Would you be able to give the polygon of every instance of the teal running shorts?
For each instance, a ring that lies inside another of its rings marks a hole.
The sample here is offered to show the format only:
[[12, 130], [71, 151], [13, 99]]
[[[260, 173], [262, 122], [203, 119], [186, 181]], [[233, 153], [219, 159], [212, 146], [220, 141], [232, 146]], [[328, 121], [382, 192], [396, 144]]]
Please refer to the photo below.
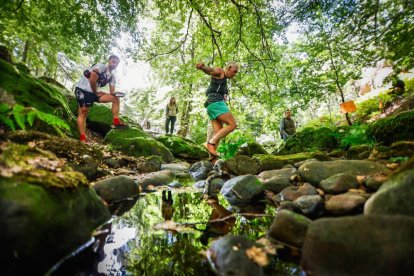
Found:
[[208, 105], [207, 108], [207, 112], [210, 120], [214, 120], [215, 119], [219, 116], [226, 113], [230, 112], [229, 109], [224, 101], [218, 101], [220, 102], [215, 102]]

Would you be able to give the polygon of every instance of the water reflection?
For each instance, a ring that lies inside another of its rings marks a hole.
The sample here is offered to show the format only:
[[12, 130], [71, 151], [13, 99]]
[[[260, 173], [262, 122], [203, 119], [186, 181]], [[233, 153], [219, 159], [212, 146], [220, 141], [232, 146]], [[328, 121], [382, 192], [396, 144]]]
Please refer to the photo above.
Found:
[[[166, 191], [160, 191], [141, 197], [137, 200], [123, 203], [117, 206], [110, 206], [113, 213], [120, 216], [113, 219], [112, 223], [106, 226], [102, 234], [97, 236], [100, 241], [94, 249], [95, 255], [95, 262], [88, 261], [93, 268], [78, 268], [83, 271], [72, 274], [93, 275], [214, 275], [205, 257], [201, 253], [207, 249], [212, 240], [228, 233], [235, 235], [242, 235], [252, 240], [257, 240], [265, 235], [270, 226], [276, 210], [261, 203], [256, 206], [248, 206], [241, 209], [235, 209], [228, 205], [227, 201], [220, 196], [214, 199], [205, 200], [201, 193], [197, 193], [174, 189], [172, 192]], [[265, 269], [266, 275], [300, 275], [300, 271], [297, 266], [281, 262], [275, 257]], [[154, 230], [154, 226], [171, 220], [178, 225], [184, 225], [191, 230], [184, 233], [177, 231]]]

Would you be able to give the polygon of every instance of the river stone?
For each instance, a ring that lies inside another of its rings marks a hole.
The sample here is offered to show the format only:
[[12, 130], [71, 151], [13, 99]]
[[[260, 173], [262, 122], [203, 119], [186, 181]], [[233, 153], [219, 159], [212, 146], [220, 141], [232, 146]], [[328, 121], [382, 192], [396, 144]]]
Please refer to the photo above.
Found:
[[211, 162], [207, 161], [199, 161], [201, 162], [194, 163], [189, 170], [189, 174], [196, 180], [203, 180], [207, 178], [208, 177], [208, 173], [213, 169], [213, 166]]
[[137, 160], [136, 165], [137, 170], [142, 173], [146, 173], [155, 172], [160, 170], [162, 165], [162, 159], [160, 156], [156, 156], [154, 155], [152, 156], [151, 156], [143, 158], [142, 157]]
[[251, 157], [256, 154], [268, 154], [266, 151], [259, 143], [255, 142], [246, 142], [240, 146], [236, 154], [234, 155], [243, 155]]
[[203, 193], [206, 194], [211, 197], [217, 197], [218, 194], [223, 186], [225, 182], [223, 179], [217, 176], [213, 177], [209, 177], [206, 181], [206, 185], [204, 187]]
[[323, 190], [328, 193], [335, 194], [337, 194], [345, 192], [349, 190], [350, 189], [359, 187], [358, 186], [358, 182], [355, 176], [343, 173], [341, 173], [336, 175], [332, 176], [327, 179], [321, 181], [319, 186]]
[[288, 187], [293, 187], [290, 182], [288, 178], [284, 177], [281, 177], [275, 176], [271, 178], [264, 181], [263, 182], [264, 188], [265, 190], [269, 190], [275, 193], [279, 193], [280, 192], [284, 189]]
[[286, 210], [282, 210], [277, 213], [269, 230], [268, 229], [267, 237], [278, 242], [289, 245], [289, 246], [301, 249], [303, 245], [308, 227], [311, 222], [311, 220], [302, 215]]
[[366, 178], [364, 185], [370, 190], [377, 191], [388, 178], [386, 176], [382, 175], [373, 175]]
[[[49, 175], [37, 176], [32, 175], [27, 181], [22, 178], [18, 179], [0, 177], [0, 243], [0, 253], [2, 265], [2, 271], [4, 275], [44, 275], [54, 264], [90, 239], [93, 231], [100, 225], [110, 219], [110, 214], [103, 202], [92, 188], [84, 186], [69, 189], [65, 188], [61, 189], [56, 188], [50, 189], [41, 186], [42, 178], [50, 177]], [[80, 176], [84, 178], [82, 174], [75, 172]]]
[[231, 205], [242, 205], [246, 204], [250, 202], [264, 191], [264, 186], [256, 176], [252, 175], [242, 175], [244, 176], [239, 176], [231, 179], [225, 182], [220, 192], [227, 200]]
[[167, 185], [167, 186], [171, 188], [179, 188], [183, 186], [183, 184], [178, 181], [174, 181], [170, 183]]
[[282, 168], [287, 164], [292, 164], [292, 165], [298, 162], [310, 159], [313, 156], [308, 153], [296, 153], [298, 154], [282, 155], [257, 154], [253, 157], [259, 161], [261, 165], [261, 169], [264, 171], [271, 170], [277, 170]]
[[360, 213], [362, 212], [363, 206], [366, 201], [366, 197], [362, 195], [352, 194], [344, 194], [336, 195], [332, 196], [326, 201], [325, 206], [327, 212], [333, 215], [338, 215], [353, 214], [357, 212]]
[[139, 176], [137, 180], [142, 189], [147, 189], [150, 185], [156, 187], [154, 186], [159, 186], [166, 185], [174, 180], [174, 173], [168, 170], [164, 170], [164, 171], [153, 172]]
[[261, 167], [260, 163], [257, 160], [245, 155], [238, 155], [234, 157], [226, 160], [226, 165], [230, 172], [236, 175], [256, 174], [260, 171]]
[[412, 258], [414, 254], [414, 237], [413, 233], [414, 221], [413, 217], [394, 215], [361, 215], [349, 217], [318, 219], [310, 224], [306, 236], [302, 252], [301, 265], [307, 275], [411, 275], [414, 268], [414, 262]]
[[193, 185], [194, 188], [204, 188], [206, 184], [206, 180], [202, 180], [198, 181], [195, 183]]
[[191, 165], [189, 163], [185, 162], [181, 162], [179, 163], [175, 163], [161, 164], [161, 170], [169, 170], [175, 172], [186, 172], [190, 169]]
[[319, 195], [307, 195], [299, 197], [295, 200], [294, 201], [294, 202], [302, 212], [305, 216], [312, 218], [320, 217], [324, 212], [324, 202], [323, 198]]
[[278, 212], [284, 210], [286, 210], [300, 214], [302, 214], [302, 212], [300, 208], [293, 202], [291, 201], [282, 201], [279, 205], [276, 210]]
[[414, 197], [414, 169], [409, 169], [391, 177], [380, 188], [366, 203], [364, 209], [364, 214], [399, 214], [414, 216], [414, 205], [412, 201]]
[[157, 140], [162, 143], [165, 147], [169, 149], [175, 157], [189, 159], [199, 159], [208, 158], [208, 153], [205, 148], [188, 139], [179, 136], [173, 135], [162, 135], [157, 137]]
[[304, 183], [303, 185], [295, 187], [290, 187], [286, 188], [276, 195], [274, 199], [276, 202], [280, 203], [284, 201], [293, 201], [302, 196], [309, 195], [317, 195], [318, 193], [315, 187], [314, 187], [308, 183]]
[[139, 189], [138, 185], [134, 180], [129, 177], [125, 176], [116, 176], [100, 181], [96, 182], [93, 187], [97, 193], [105, 202], [110, 203], [116, 202], [127, 198], [136, 197], [139, 193]]
[[327, 162], [313, 161], [307, 162], [299, 167], [299, 172], [305, 181], [310, 182], [311, 184], [316, 186], [320, 184], [321, 181], [328, 178], [340, 173], [344, 173], [356, 176], [365, 175], [363, 176], [372, 175], [378, 173], [388, 173], [389, 171], [384, 165], [369, 161], [361, 160], [338, 160], [334, 161], [325, 161]]
[[271, 170], [263, 171], [257, 176], [260, 178], [264, 181], [276, 177], [281, 178], [285, 178], [289, 180], [291, 177], [297, 174], [297, 172], [296, 168], [292, 167], [287, 167], [289, 168], [285, 168], [276, 170]]
[[263, 275], [263, 268], [254, 262], [247, 256], [246, 251], [256, 245], [254, 242], [240, 236], [227, 235], [214, 242], [214, 243], [208, 250], [207, 255], [211, 265], [218, 275], [239, 275], [243, 276], [252, 275], [259, 276]]

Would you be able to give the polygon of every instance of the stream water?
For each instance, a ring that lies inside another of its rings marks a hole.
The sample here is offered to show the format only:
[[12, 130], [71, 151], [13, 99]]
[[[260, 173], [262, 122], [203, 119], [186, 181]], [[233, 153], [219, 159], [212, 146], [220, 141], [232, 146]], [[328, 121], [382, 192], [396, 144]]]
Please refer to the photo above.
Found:
[[[127, 200], [109, 207], [114, 215], [112, 222], [105, 225], [95, 237], [96, 241], [78, 254], [64, 260], [51, 271], [51, 275], [185, 275], [214, 275], [204, 253], [209, 248], [209, 244], [214, 239], [227, 234], [240, 235], [252, 240], [257, 240], [265, 236], [272, 222], [275, 211], [275, 207], [262, 204], [237, 210], [233, 207], [228, 205], [227, 201], [219, 196], [217, 200], [206, 200], [200, 191], [189, 188], [173, 189], [170, 194], [161, 190], [143, 195], [133, 200]], [[278, 256], [272, 256], [269, 265], [264, 267], [265, 275], [301, 275], [302, 273], [298, 265], [291, 262], [282, 261]]]

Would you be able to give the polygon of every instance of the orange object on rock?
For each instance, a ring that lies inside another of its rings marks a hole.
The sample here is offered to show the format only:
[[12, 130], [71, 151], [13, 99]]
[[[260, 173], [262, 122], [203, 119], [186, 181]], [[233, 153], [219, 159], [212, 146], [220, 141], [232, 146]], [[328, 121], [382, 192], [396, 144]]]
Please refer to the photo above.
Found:
[[341, 113], [345, 113], [354, 112], [356, 111], [356, 106], [353, 100], [349, 101], [348, 101], [340, 104]]

